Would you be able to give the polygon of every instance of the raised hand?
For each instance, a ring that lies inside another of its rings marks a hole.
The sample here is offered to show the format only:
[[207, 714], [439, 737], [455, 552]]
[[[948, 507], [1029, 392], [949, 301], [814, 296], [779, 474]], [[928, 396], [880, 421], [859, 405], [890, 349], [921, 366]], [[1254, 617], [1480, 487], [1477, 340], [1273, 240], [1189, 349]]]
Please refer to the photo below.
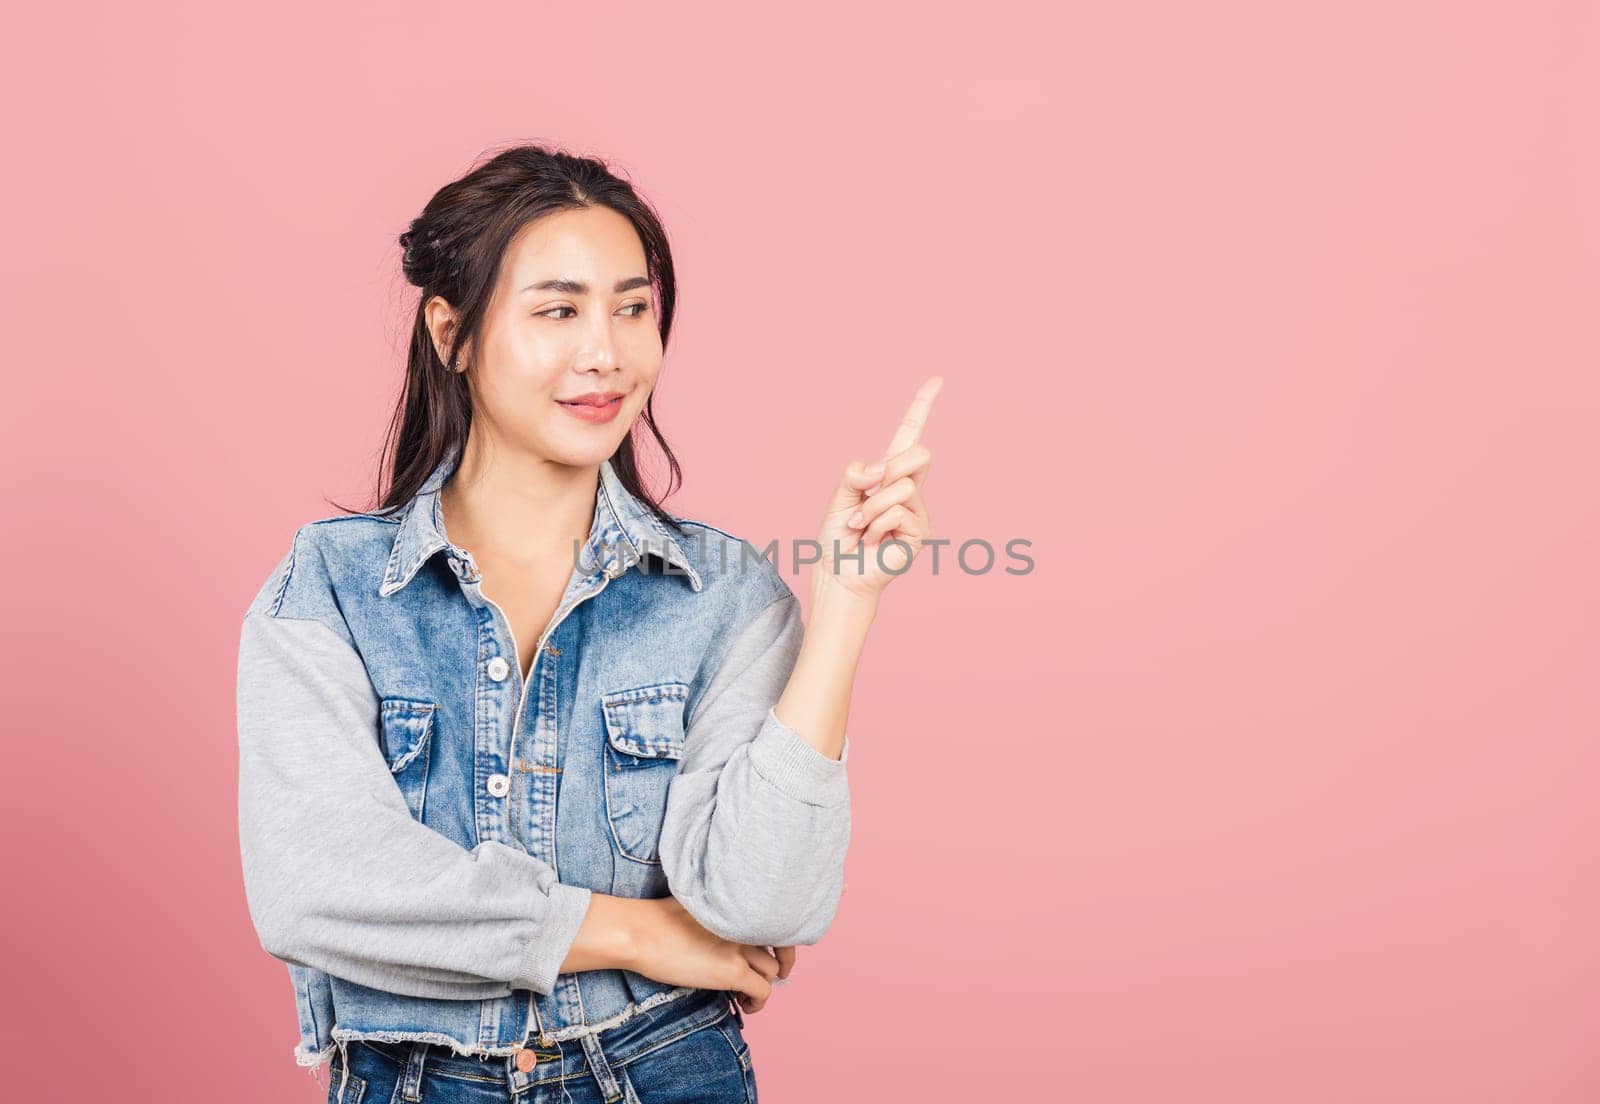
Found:
[[931, 462], [931, 451], [920, 440], [935, 398], [942, 386], [942, 377], [934, 376], [923, 382], [894, 433], [882, 460], [872, 463], [857, 460], [848, 464], [827, 506], [819, 537], [823, 559], [812, 569], [812, 599], [822, 587], [835, 586], [858, 598], [875, 599], [893, 578], [907, 570], [932, 530], [922, 490]]

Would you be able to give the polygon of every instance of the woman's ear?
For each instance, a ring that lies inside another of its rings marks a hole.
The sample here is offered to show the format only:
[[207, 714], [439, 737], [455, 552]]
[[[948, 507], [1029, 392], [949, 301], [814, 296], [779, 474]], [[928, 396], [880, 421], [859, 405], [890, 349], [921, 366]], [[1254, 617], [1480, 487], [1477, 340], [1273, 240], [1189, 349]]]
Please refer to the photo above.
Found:
[[[442, 296], [433, 296], [424, 307], [425, 322], [432, 338], [436, 353], [441, 363], [449, 364], [448, 355], [455, 336], [457, 317], [455, 311]], [[463, 366], [468, 362], [464, 356], [458, 361]]]

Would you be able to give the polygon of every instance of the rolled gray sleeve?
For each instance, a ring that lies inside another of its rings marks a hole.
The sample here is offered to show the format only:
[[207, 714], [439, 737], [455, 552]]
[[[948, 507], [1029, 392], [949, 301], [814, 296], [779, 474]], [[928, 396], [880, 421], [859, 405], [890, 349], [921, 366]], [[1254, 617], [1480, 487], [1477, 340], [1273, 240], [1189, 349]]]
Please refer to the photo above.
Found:
[[825, 934], [835, 914], [843, 884], [843, 865], [850, 834], [850, 807], [847, 775], [848, 737], [838, 760], [827, 757], [778, 720], [773, 708], [789, 681], [805, 633], [798, 599], [785, 587], [784, 593], [742, 625], [687, 722], [683, 756], [670, 788], [661, 838], [661, 857], [671, 893], [705, 928], [729, 940], [767, 946], [814, 944]]
[[239, 826], [247, 906], [264, 950], [280, 959], [398, 994], [437, 999], [492, 999], [522, 988], [548, 995], [588, 909], [590, 890], [561, 884], [550, 864], [499, 842], [485, 842], [469, 851], [413, 818], [383, 758], [377, 739], [380, 703], [360, 656], [348, 639], [320, 620], [281, 617], [253, 609], [244, 617], [238, 666]]

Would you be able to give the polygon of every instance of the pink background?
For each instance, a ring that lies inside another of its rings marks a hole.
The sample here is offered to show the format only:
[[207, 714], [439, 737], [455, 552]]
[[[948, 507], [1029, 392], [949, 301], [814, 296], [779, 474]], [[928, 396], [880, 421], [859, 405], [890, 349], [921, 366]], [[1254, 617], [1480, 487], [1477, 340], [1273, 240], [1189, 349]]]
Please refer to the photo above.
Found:
[[657, 403], [690, 480], [672, 506], [755, 538], [808, 536], [839, 465], [881, 449], [918, 380], [942, 373], [927, 494], [937, 534], [1033, 542], [1031, 575], [917, 571], [888, 590], [851, 713], [855, 834], [837, 926], [749, 1027], [764, 1101], [1064, 1099], [1102, 1102], [1591, 1101], [1600, 1098], [1600, 814], [1596, 295], [1600, 238], [1600, 13], [1592, 2], [1206, 5], [793, 5], [111, 5], [16, 10], [1, 51], [9, 149], [1, 275], [7, 310], [5, 619], [7, 1096], [43, 1099], [313, 1101], [322, 1091], [290, 1059], [296, 1031], [287, 973], [255, 942], [241, 889], [236, 833], [235, 648], [242, 609], [301, 522], [365, 501], [411, 318], [394, 239], [433, 191], [494, 147], [543, 139], [613, 159], [660, 206], [680, 262], [682, 310]]

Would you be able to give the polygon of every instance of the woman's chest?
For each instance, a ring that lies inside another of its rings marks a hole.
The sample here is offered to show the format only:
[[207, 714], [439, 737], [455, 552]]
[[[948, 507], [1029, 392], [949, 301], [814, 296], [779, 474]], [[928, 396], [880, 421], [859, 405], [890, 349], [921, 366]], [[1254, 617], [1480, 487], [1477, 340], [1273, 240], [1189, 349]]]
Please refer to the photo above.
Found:
[[[414, 817], [466, 849], [493, 840], [556, 864], [558, 838], [561, 880], [620, 896], [655, 896], [664, 891], [658, 845], [668, 793], [685, 748], [692, 689], [711, 638], [687, 618], [660, 618], [651, 597], [660, 593], [660, 579], [631, 577], [584, 581], [564, 604], [542, 599], [537, 591], [503, 585], [494, 610], [470, 583], [451, 601], [423, 610], [414, 631], [383, 632], [385, 665], [372, 673], [383, 702], [382, 744], [392, 775]], [[525, 672], [520, 681], [507, 665], [513, 639]]]
[[517, 565], [479, 559], [482, 595], [500, 609], [514, 638], [520, 671], [526, 681], [541, 639], [556, 613], [571, 577], [573, 565], [566, 561]]

